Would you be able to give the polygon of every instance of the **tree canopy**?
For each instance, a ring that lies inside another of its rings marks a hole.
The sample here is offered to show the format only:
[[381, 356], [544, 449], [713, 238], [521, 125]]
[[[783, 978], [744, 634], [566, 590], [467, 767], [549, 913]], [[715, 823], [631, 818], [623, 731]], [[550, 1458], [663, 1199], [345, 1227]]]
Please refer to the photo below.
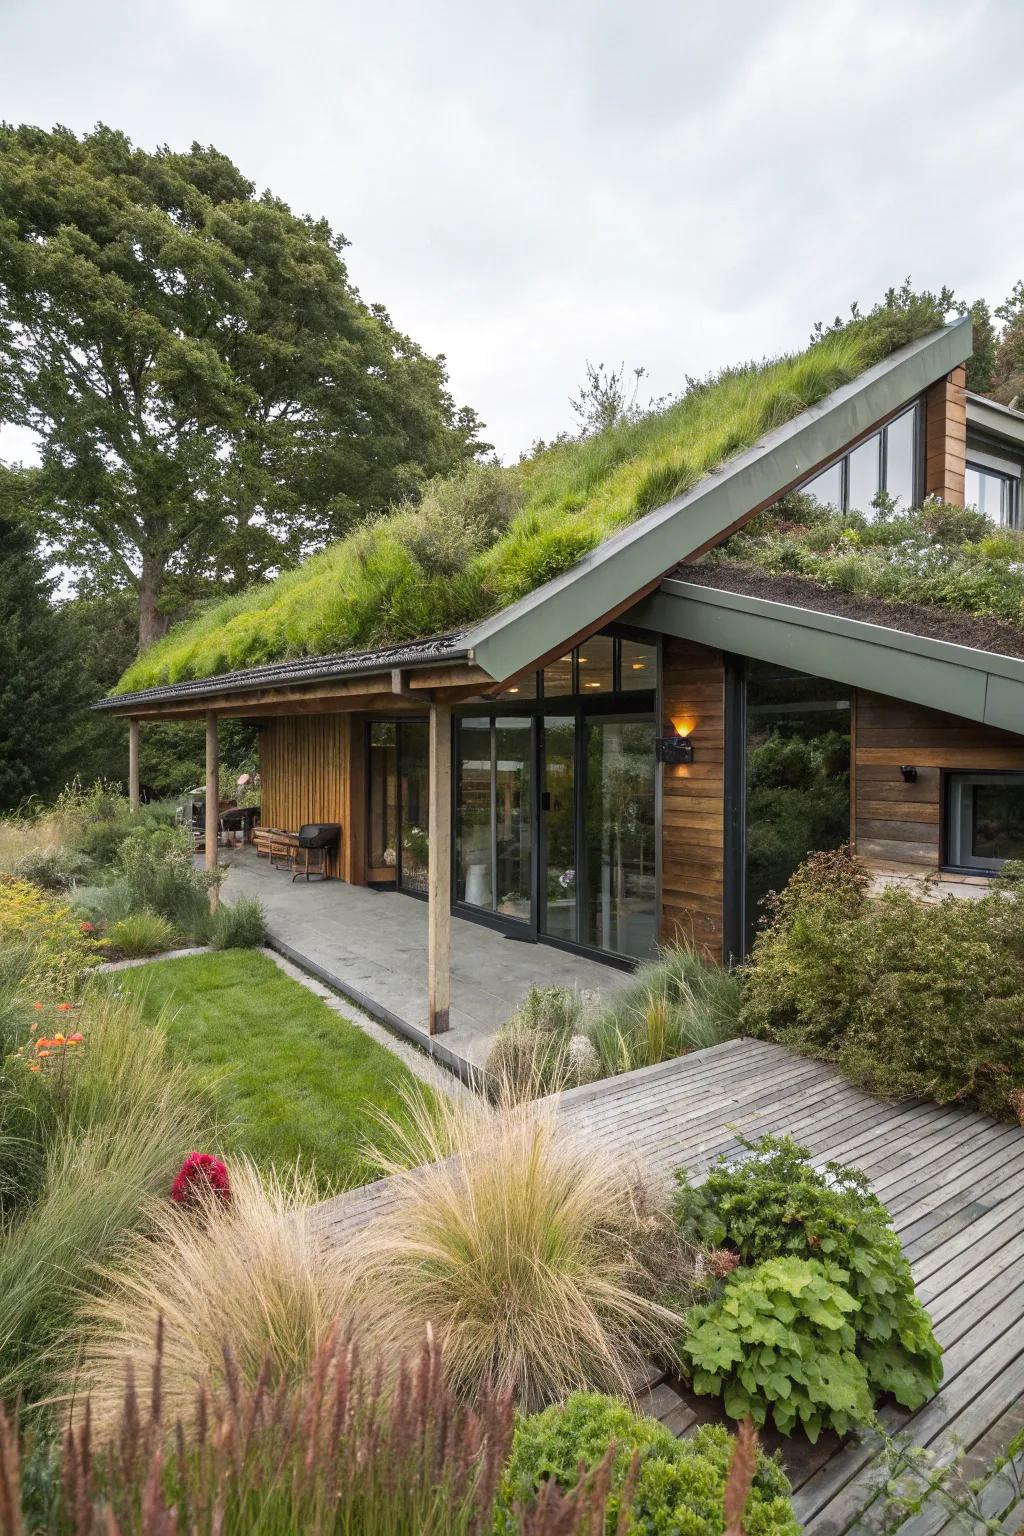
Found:
[[140, 644], [149, 644], [196, 593], [235, 588], [283, 567], [481, 451], [475, 412], [456, 408], [448, 389], [444, 356], [430, 357], [352, 286], [342, 254], [347, 242], [324, 221], [298, 216], [270, 192], [260, 195], [225, 154], [196, 144], [185, 153], [136, 149], [125, 135], [102, 125], [81, 139], [66, 129], [0, 126], [0, 418], [33, 428], [41, 443], [42, 465], [36, 480], [39, 524], [57, 560], [92, 575], [93, 588], [127, 587], [138, 594]]
[[20, 505], [25, 490], [20, 476], [0, 466], [0, 813], [14, 809], [33, 795], [45, 796], [59, 787], [69, 754], [67, 721], [80, 699], [67, 638], [58, 610], [50, 602], [53, 586]]

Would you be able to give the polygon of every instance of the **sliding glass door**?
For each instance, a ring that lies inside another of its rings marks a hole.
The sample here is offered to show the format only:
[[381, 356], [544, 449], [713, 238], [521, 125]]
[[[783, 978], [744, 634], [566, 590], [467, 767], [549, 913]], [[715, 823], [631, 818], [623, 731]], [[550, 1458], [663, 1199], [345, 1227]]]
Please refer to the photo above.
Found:
[[654, 948], [656, 931], [655, 729], [653, 720], [599, 715], [585, 720], [584, 766], [586, 791], [583, 820], [585, 888], [581, 913], [580, 942], [612, 953], [641, 957]]
[[578, 934], [577, 907], [577, 878], [576, 723], [575, 716], [545, 716], [542, 721], [543, 794], [541, 804], [540, 844], [541, 872], [540, 927], [544, 934], [565, 941], [576, 941]]
[[516, 921], [528, 923], [532, 920], [532, 851], [531, 847], [532, 721], [528, 716], [466, 717], [459, 722], [457, 769], [455, 898], [460, 903]]

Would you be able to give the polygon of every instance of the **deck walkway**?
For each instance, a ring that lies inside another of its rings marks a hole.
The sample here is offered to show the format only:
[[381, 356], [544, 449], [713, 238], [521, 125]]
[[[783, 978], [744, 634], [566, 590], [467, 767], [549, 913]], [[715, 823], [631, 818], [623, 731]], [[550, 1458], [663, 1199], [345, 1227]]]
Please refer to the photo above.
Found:
[[[560, 1117], [666, 1179], [681, 1163], [699, 1175], [717, 1155], [738, 1152], [737, 1132], [748, 1139], [768, 1132], [789, 1133], [810, 1147], [817, 1161], [838, 1160], [861, 1168], [890, 1210], [945, 1354], [945, 1378], [939, 1394], [914, 1415], [886, 1406], [880, 1416], [886, 1430], [947, 1457], [960, 1448], [968, 1453], [971, 1475], [990, 1463], [1024, 1426], [1024, 1130], [970, 1112], [928, 1104], [887, 1105], [854, 1088], [834, 1070], [766, 1042], [734, 1041], [707, 1051], [562, 1095]], [[822, 1437], [817, 1447], [793, 1439], [785, 1450], [798, 1515], [810, 1536], [835, 1536], [883, 1529], [884, 1501], [879, 1495], [885, 1478], [877, 1437], [866, 1432], [846, 1438]], [[318, 1206], [313, 1219], [338, 1242], [390, 1203], [389, 1185], [384, 1181]], [[706, 1400], [687, 1400], [664, 1382], [653, 1385], [642, 1405], [681, 1435], [714, 1413]], [[922, 1515], [898, 1527], [902, 1536], [934, 1536], [972, 1529], [952, 1523], [944, 1506], [933, 1501]], [[996, 1506], [988, 1517], [1007, 1517], [1006, 1531], [1014, 1532], [1024, 1516]], [[990, 1495], [996, 1505], [1013, 1500], [1006, 1481]]]

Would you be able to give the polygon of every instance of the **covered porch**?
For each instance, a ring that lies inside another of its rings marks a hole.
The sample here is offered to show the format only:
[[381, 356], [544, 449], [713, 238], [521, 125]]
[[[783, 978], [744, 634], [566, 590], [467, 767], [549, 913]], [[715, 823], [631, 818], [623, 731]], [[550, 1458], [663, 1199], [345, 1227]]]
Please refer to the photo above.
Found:
[[337, 880], [309, 883], [291, 880], [247, 847], [220, 850], [219, 862], [229, 870], [223, 889], [228, 900], [254, 896], [264, 906], [269, 936], [274, 947], [457, 1070], [483, 1065], [497, 1030], [532, 986], [573, 985], [587, 991], [606, 992], [627, 983], [628, 974], [595, 960], [545, 945], [507, 939], [502, 932], [454, 914], [451, 919], [449, 1028], [439, 1037], [428, 1032], [428, 903], [402, 891], [374, 889]]

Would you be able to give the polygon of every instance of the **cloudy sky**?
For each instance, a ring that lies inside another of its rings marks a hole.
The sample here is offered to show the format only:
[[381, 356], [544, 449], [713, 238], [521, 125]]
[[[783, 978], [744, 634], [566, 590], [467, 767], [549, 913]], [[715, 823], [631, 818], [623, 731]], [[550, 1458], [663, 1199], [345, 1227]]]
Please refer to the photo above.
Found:
[[803, 344], [814, 320], [846, 311], [851, 298], [869, 302], [902, 276], [998, 301], [1024, 272], [1024, 0], [643, 0], [528, 0], [497, 7], [447, 0], [0, 0], [0, 112], [6, 119], [85, 130], [102, 118], [144, 145], [212, 142], [299, 211], [325, 216], [351, 240], [350, 269], [365, 298], [385, 302], [397, 323], [430, 350], [446, 352], [456, 399], [476, 406], [505, 459], [572, 423], [567, 398], [582, 379], [585, 359], [646, 366], [657, 395], [718, 365]]

